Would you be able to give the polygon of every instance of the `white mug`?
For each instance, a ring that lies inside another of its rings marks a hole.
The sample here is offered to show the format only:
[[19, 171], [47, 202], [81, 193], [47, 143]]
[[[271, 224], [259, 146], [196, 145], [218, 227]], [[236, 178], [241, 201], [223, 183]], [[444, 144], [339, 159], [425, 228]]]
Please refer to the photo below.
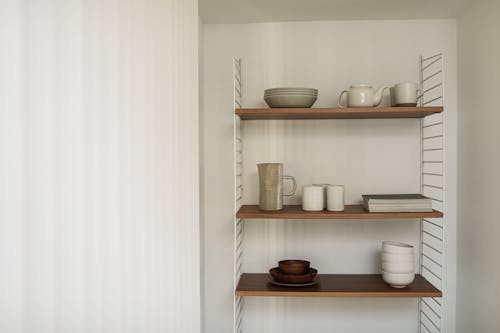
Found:
[[332, 184], [323, 183], [325, 184], [313, 184], [313, 186], [318, 186], [323, 188], [324, 197], [323, 201], [324, 203], [323, 208], [327, 208], [327, 187]]
[[405, 83], [401, 83], [397, 84], [390, 89], [391, 101], [392, 106], [417, 106], [418, 91], [419, 91], [417, 83], [407, 82]]
[[324, 192], [323, 187], [319, 186], [303, 186], [302, 203], [302, 209], [305, 211], [322, 211], [324, 204]]
[[331, 185], [327, 187], [327, 210], [332, 211], [344, 211], [345, 190], [343, 185]]

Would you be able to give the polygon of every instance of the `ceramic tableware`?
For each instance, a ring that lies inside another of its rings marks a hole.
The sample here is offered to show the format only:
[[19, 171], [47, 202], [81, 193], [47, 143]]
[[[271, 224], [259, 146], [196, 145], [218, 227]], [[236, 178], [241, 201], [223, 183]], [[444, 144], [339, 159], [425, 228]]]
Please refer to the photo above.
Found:
[[327, 186], [327, 210], [332, 211], [344, 211], [345, 207], [344, 203], [345, 199], [345, 190], [343, 185], [331, 185]]
[[317, 270], [313, 268], [308, 268], [304, 274], [286, 274], [281, 271], [277, 266], [269, 271], [270, 275], [274, 278], [275, 281], [282, 283], [296, 284], [300, 284], [309, 283], [313, 281], [317, 274]]
[[414, 250], [413, 246], [405, 243], [390, 241], [383, 241], [382, 244], [382, 251], [386, 253], [405, 254], [409, 254], [413, 255]]
[[419, 89], [417, 83], [409, 82], [399, 83], [390, 88], [391, 104], [392, 106], [405, 107], [413, 107], [417, 106], [417, 101]]
[[403, 288], [407, 286], [413, 282], [415, 277], [415, 273], [393, 273], [382, 271], [382, 277], [385, 282], [395, 288]]
[[314, 88], [302, 87], [277, 87], [273, 88], [269, 88], [265, 90], [265, 92], [276, 91], [303, 91], [318, 92], [318, 89]]
[[382, 277], [385, 282], [396, 288], [401, 288], [406, 286], [413, 282], [414, 278], [414, 250], [413, 246], [405, 243], [392, 241], [383, 241], [382, 244], [381, 262], [382, 270]]
[[414, 258], [413, 254], [400, 254], [383, 252], [381, 254], [382, 262], [391, 262], [395, 263], [402, 262], [413, 262]]
[[318, 283], [319, 282], [317, 278], [314, 278], [311, 282], [307, 283], [284, 283], [276, 281], [270, 274], [268, 278], [270, 283], [278, 286], [291, 287], [305, 287], [314, 285]]
[[323, 208], [327, 208], [327, 187], [331, 185], [332, 184], [323, 183], [325, 184], [313, 184], [313, 186], [318, 186], [323, 188], [323, 198], [324, 196], [323, 203]]
[[[389, 87], [383, 87], [375, 91], [371, 85], [365, 84], [352, 84], [349, 90], [345, 90], [340, 94], [339, 99], [338, 105], [341, 107], [374, 107], [380, 105], [382, 99], [383, 91]], [[346, 105], [342, 105], [341, 101], [344, 94], [347, 94], [347, 101]]]
[[324, 206], [324, 191], [323, 187], [312, 185], [314, 186], [303, 186], [302, 197], [302, 209], [305, 211], [319, 211], [323, 210]]
[[278, 263], [279, 267], [278, 265], [280, 271], [286, 274], [296, 274], [294, 275], [301, 274], [305, 274], [309, 268], [310, 266], [310, 262], [305, 260], [282, 260]]
[[265, 95], [264, 100], [270, 108], [308, 108], [312, 107], [317, 99], [317, 96], [304, 94], [278, 94], [280, 95], [266, 96]]
[[413, 273], [414, 271], [414, 263], [412, 262], [400, 262], [396, 263], [392, 262], [382, 262], [382, 271], [393, 273]]
[[[261, 163], [257, 165], [259, 176], [259, 207], [261, 210], [274, 211], [283, 209], [283, 196], [291, 196], [295, 194], [296, 188], [296, 181], [294, 177], [290, 176], [283, 176], [283, 163]], [[292, 181], [293, 187], [289, 193], [283, 193], [283, 179], [288, 179]]]
[[264, 93], [264, 99], [268, 106], [272, 108], [310, 108], [314, 104], [317, 99], [318, 95], [318, 90], [313, 88], [273, 88], [269, 89], [266, 89]]

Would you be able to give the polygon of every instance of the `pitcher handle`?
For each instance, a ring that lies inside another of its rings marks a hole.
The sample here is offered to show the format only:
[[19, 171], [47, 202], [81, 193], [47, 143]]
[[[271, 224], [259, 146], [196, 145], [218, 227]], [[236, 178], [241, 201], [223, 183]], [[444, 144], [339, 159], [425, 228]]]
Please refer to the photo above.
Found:
[[347, 92], [349, 91], [346, 90], [342, 91], [342, 92], [339, 97], [338, 106], [341, 107], [347, 107], [347, 102], [346, 100], [346, 104], [345, 106], [341, 104], [342, 97], [344, 94], [345, 93], [349, 93]]
[[293, 184], [293, 187], [291, 192], [290, 193], [282, 194], [285, 196], [293, 196], [295, 194], [297, 186], [296, 179], [292, 176], [285, 176], [287, 175], [283, 176], [283, 179], [288, 179], [292, 180]]

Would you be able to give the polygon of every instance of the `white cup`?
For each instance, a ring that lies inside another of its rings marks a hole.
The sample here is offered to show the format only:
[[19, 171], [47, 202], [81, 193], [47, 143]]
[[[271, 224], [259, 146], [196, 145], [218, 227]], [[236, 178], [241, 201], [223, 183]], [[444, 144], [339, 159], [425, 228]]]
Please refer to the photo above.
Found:
[[303, 186], [302, 201], [302, 209], [305, 211], [322, 211], [324, 204], [324, 192], [323, 187], [319, 186]]
[[318, 186], [323, 188], [324, 197], [323, 202], [324, 202], [323, 207], [323, 208], [327, 208], [327, 187], [331, 185], [332, 184], [328, 184], [324, 183], [326, 184], [313, 184], [313, 186]]
[[345, 190], [343, 185], [329, 185], [327, 188], [327, 209], [330, 211], [344, 211]]
[[382, 251], [386, 253], [405, 254], [413, 254], [414, 252], [414, 247], [411, 245], [404, 243], [392, 241], [383, 241], [382, 244]]
[[411, 82], [404, 83], [400, 83], [396, 85], [390, 89], [391, 99], [391, 106], [412, 106], [416, 105], [418, 96], [418, 84]]
[[382, 262], [396, 263], [413, 263], [414, 261], [414, 255], [412, 254], [406, 254], [392, 253], [382, 252], [381, 255]]
[[391, 273], [414, 273], [414, 263], [412, 262], [396, 262], [398, 263], [384, 261], [386, 262], [382, 262], [382, 271], [388, 272]]

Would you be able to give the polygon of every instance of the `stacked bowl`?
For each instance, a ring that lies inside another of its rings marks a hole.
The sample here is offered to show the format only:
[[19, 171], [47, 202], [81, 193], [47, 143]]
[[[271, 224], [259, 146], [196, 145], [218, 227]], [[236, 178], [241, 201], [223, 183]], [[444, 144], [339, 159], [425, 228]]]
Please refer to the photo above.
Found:
[[273, 88], [269, 89], [266, 89], [264, 93], [264, 99], [267, 104], [272, 108], [310, 108], [314, 104], [317, 99], [318, 95], [318, 90], [313, 88]]
[[415, 277], [414, 268], [414, 255], [413, 246], [404, 243], [389, 241], [384, 241], [382, 244], [382, 277], [385, 282], [395, 288], [403, 288], [412, 283]]
[[305, 260], [281, 260], [278, 267], [273, 268], [269, 271], [270, 275], [270, 283], [282, 286], [298, 287], [311, 285], [316, 283], [315, 278], [317, 274], [317, 270], [310, 267], [310, 262]]

